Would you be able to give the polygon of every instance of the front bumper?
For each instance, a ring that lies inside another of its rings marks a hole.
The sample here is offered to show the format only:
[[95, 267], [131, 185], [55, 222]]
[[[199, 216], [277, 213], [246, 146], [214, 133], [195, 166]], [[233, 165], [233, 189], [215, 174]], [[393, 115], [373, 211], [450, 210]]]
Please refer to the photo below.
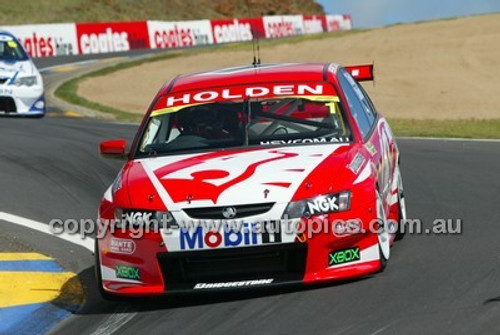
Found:
[[[168, 252], [162, 244], [162, 236], [150, 236], [146, 239], [134, 240], [133, 254], [125, 254], [111, 247], [111, 239], [116, 237], [108, 236], [98, 242], [99, 264], [103, 288], [110, 295], [127, 297], [154, 296], [175, 293], [223, 291], [238, 289], [253, 289], [280, 286], [291, 284], [312, 284], [326, 282], [347, 280], [378, 272], [380, 268], [380, 259], [377, 235], [372, 233], [365, 233], [344, 237], [335, 237], [329, 234], [319, 234], [302, 242], [280, 243], [256, 246], [173, 252]], [[361, 256], [357, 260], [340, 264], [328, 264], [331, 252], [356, 248]], [[119, 275], [120, 266], [137, 271], [137, 278], [124, 278]], [[119, 236], [119, 239], [127, 241], [127, 236]]]
[[12, 85], [0, 85], [0, 115], [19, 116], [39, 116], [44, 115], [46, 110], [43, 86], [39, 85], [35, 85], [31, 87], [21, 86], [20, 87]]
[[[133, 232], [116, 230], [112, 233], [108, 224], [103, 237], [97, 240], [98, 269], [101, 275], [102, 288], [108, 295], [127, 297], [153, 296], [173, 293], [223, 291], [238, 289], [260, 289], [291, 284], [311, 284], [347, 280], [375, 273], [381, 270], [378, 234], [368, 227], [376, 217], [374, 197], [352, 202], [350, 211], [314, 216], [304, 228], [305, 234], [297, 234], [299, 225], [292, 229], [282, 221], [279, 236], [270, 237], [271, 231], [261, 231], [257, 237], [251, 233], [227, 231], [194, 230], [189, 234], [181, 234], [178, 228], [167, 234], [163, 231], [146, 233], [140, 238], [133, 238]], [[348, 234], [335, 234], [332, 226], [338, 220], [346, 221], [354, 219], [362, 223], [364, 230]], [[286, 204], [275, 204], [271, 210], [259, 216], [245, 218], [245, 222], [261, 222], [266, 219], [282, 217]], [[99, 216], [105, 222], [114, 218], [114, 204], [104, 198], [99, 211]], [[314, 229], [316, 219], [330, 227], [329, 231]], [[350, 252], [357, 254], [355, 258], [344, 257]], [[184, 216], [176, 222], [187, 222]]]
[[242, 248], [230, 248], [200, 251], [168, 253], [160, 253], [156, 255], [161, 268], [164, 281], [165, 292], [175, 291], [208, 290], [255, 287], [288, 283], [297, 283], [302, 281], [306, 269], [307, 249], [307, 244], [299, 243], [275, 244], [274, 245]]

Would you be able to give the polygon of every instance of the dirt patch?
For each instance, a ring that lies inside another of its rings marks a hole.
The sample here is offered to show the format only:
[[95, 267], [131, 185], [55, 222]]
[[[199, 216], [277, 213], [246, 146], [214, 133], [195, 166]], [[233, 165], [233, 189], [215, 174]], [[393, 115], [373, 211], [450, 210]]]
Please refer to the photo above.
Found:
[[[306, 41], [296, 44], [285, 44], [262, 48], [261, 55], [264, 62], [337, 62], [344, 65], [370, 62], [375, 61], [376, 79], [375, 86], [370, 83], [364, 85], [380, 111], [390, 117], [423, 119], [500, 118], [500, 14], [495, 14], [431, 22], [393, 26], [341, 37]], [[250, 63], [251, 55], [247, 50], [202, 53], [150, 63], [119, 71], [106, 76], [88, 79], [79, 84], [78, 94], [92, 101], [135, 113], [144, 113], [158, 89], [168, 80], [178, 74], [216, 68], [246, 64]]]

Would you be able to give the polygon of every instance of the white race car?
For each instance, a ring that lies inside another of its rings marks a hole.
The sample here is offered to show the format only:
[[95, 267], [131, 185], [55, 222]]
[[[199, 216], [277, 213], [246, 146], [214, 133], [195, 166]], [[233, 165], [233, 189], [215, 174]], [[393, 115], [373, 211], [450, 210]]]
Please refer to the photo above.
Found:
[[9, 115], [13, 116], [17, 115], [42, 117], [45, 113], [45, 102], [42, 78], [39, 72], [18, 40], [12, 34], [2, 31], [0, 34], [0, 115]]

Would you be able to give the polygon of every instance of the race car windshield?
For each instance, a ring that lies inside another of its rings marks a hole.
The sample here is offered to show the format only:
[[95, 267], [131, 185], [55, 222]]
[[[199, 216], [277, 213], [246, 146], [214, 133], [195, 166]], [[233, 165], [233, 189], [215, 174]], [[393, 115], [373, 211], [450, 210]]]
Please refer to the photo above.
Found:
[[12, 40], [0, 40], [0, 60], [9, 61], [20, 61], [27, 60], [28, 58], [26, 54], [22, 48], [16, 41]]
[[150, 118], [140, 140], [137, 155], [142, 156], [156, 154], [166, 154], [180, 152], [198, 151], [247, 146], [292, 145], [301, 145], [351, 141], [351, 132], [344, 120], [336, 97], [294, 97], [258, 100], [254, 99], [242, 101], [221, 102], [195, 105], [179, 109], [174, 112], [157, 115]]

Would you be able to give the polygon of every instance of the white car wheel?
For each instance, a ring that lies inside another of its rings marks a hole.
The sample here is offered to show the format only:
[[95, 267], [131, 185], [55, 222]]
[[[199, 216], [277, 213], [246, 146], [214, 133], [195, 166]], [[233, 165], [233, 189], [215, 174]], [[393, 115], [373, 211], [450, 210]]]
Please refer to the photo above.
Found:
[[398, 229], [396, 233], [396, 240], [399, 240], [403, 238], [405, 234], [404, 224], [405, 224], [407, 217], [406, 208], [406, 204], [404, 195], [403, 184], [402, 178], [399, 166], [397, 168], [397, 175], [398, 179], [397, 183], [398, 191], [398, 204], [399, 216]]
[[387, 219], [386, 212], [383, 205], [382, 199], [377, 191], [377, 219], [379, 220], [378, 235], [378, 242], [380, 254], [380, 258], [381, 264], [383, 269], [390, 257], [390, 239], [389, 230], [387, 226]]

